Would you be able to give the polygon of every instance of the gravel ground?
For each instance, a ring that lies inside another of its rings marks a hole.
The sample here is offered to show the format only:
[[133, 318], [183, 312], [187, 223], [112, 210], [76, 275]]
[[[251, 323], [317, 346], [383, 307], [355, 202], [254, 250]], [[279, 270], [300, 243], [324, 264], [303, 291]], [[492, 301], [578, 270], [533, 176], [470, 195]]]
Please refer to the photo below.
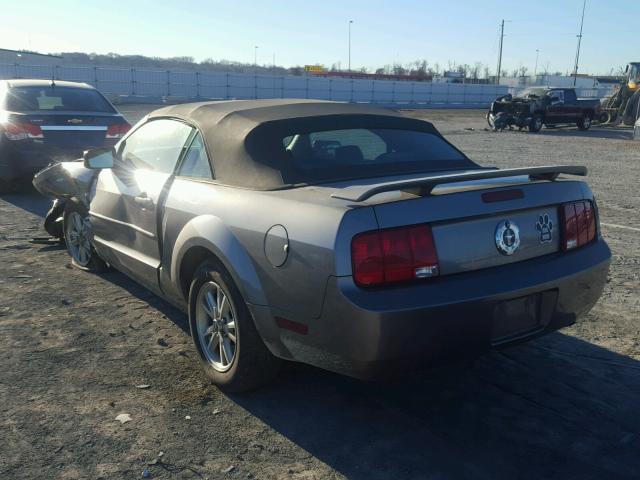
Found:
[[[58, 245], [34, 245], [29, 239], [43, 234], [40, 222], [49, 202], [29, 190], [0, 198], [0, 463], [0, 479], [142, 478], [145, 467], [152, 478], [366, 479], [637, 478], [640, 467], [640, 307], [640, 204], [637, 183], [640, 176], [640, 144], [629, 141], [630, 130], [596, 129], [586, 133], [571, 129], [544, 130], [541, 134], [485, 132], [484, 111], [411, 111], [407, 113], [432, 120], [451, 141], [480, 163], [504, 167], [563, 163], [587, 165], [602, 214], [603, 232], [614, 253], [609, 282], [601, 302], [578, 324], [559, 333], [480, 358], [472, 368], [443, 370], [403, 378], [388, 384], [366, 384], [301, 365], [290, 365], [273, 385], [248, 395], [226, 395], [205, 382], [188, 334], [184, 315], [117, 272], [94, 276], [71, 268], [66, 251]], [[150, 108], [129, 106], [121, 108], [133, 122]], [[114, 419], [123, 412], [132, 418], [124, 425]]]

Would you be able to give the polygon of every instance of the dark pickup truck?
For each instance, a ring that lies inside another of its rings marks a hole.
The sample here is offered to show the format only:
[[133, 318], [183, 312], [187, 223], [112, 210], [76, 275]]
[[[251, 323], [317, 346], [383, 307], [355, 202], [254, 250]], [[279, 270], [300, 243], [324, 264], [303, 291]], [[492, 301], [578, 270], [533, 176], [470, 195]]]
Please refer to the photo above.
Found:
[[492, 129], [497, 130], [516, 127], [520, 129], [526, 128], [533, 133], [541, 130], [542, 126], [553, 127], [559, 125], [576, 124], [580, 130], [588, 130], [591, 126], [593, 119], [597, 117], [600, 107], [600, 99], [578, 99], [575, 90], [571, 88], [533, 87], [523, 91], [516, 96], [510, 94], [500, 97], [493, 102], [487, 115], [487, 120]]

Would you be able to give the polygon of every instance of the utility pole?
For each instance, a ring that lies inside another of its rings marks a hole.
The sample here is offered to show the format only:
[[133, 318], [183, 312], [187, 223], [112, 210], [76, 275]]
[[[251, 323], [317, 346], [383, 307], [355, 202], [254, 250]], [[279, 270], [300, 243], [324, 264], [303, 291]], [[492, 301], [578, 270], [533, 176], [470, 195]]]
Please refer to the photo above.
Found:
[[583, 0], [583, 6], [582, 15], [580, 27], [580, 32], [578, 36], [578, 42], [576, 56], [575, 61], [573, 86], [575, 87], [577, 82], [577, 77], [579, 65], [579, 57], [580, 53], [581, 43], [583, 28], [584, 19], [586, 4], [586, 0]]
[[351, 25], [353, 22], [353, 20], [349, 20], [348, 25], [348, 70], [350, 73], [351, 69]]
[[537, 73], [538, 60], [539, 56], [539, 49], [536, 49], [536, 58], [534, 70], [534, 77], [536, 77]]
[[505, 20], [503, 19], [501, 23], [501, 30], [499, 48], [499, 54], [497, 71], [496, 80], [496, 84], [499, 85], [501, 74], [501, 66], [502, 60], [503, 46], [504, 32], [504, 28]]

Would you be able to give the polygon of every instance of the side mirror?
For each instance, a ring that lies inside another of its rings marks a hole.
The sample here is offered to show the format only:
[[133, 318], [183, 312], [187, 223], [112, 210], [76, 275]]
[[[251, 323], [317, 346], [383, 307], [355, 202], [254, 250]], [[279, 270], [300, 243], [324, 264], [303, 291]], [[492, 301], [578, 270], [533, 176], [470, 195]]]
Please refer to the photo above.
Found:
[[110, 148], [96, 148], [84, 152], [83, 158], [85, 167], [91, 169], [95, 169], [112, 168], [114, 165], [115, 153], [113, 148], [109, 147]]

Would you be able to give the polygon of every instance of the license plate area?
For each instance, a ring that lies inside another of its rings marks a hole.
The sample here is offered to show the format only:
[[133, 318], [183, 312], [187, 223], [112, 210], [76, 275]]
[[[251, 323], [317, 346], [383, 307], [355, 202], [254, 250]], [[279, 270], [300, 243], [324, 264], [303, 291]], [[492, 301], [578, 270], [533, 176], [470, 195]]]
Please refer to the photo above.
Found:
[[544, 328], [549, 322], [555, 309], [557, 298], [557, 291], [551, 290], [500, 302], [494, 307], [491, 338], [493, 344], [503, 343], [534, 334]]

